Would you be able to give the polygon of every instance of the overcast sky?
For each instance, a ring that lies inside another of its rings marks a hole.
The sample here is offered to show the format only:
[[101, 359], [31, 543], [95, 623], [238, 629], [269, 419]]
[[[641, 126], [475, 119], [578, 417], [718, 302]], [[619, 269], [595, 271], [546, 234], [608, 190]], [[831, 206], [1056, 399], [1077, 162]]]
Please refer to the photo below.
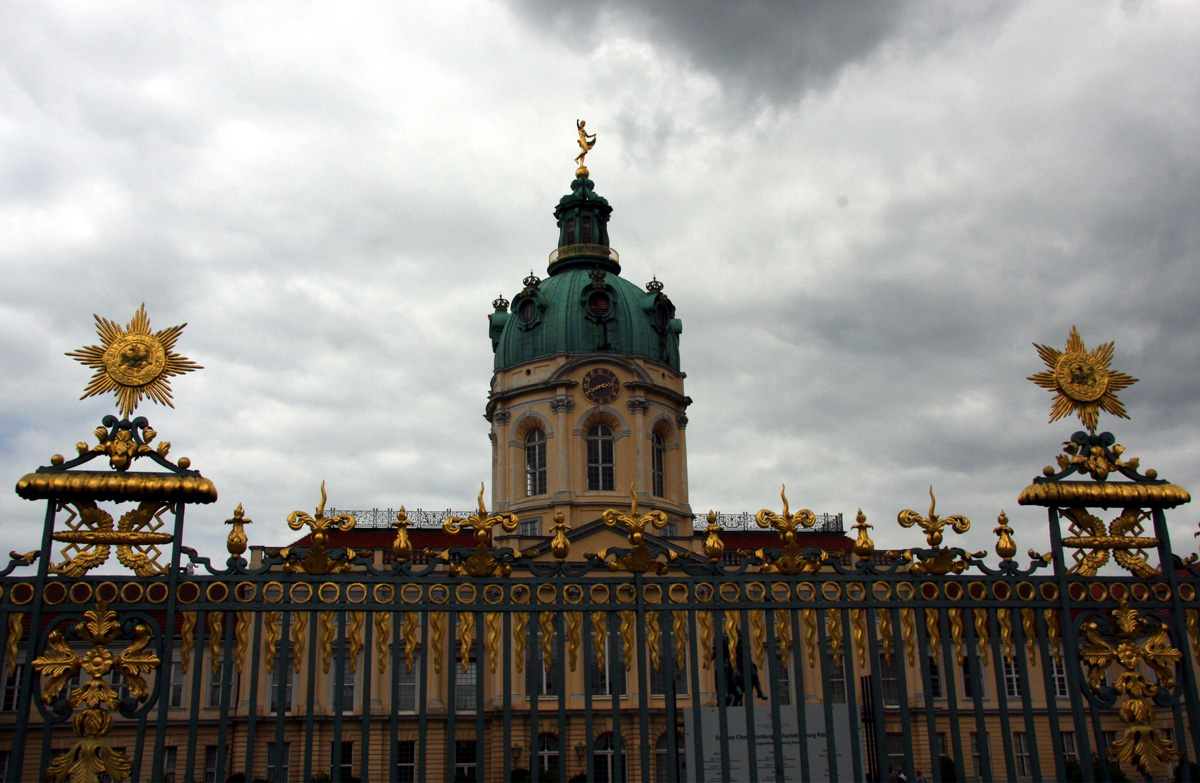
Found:
[[[243, 502], [252, 545], [291, 541], [286, 514], [315, 507], [323, 479], [335, 507], [469, 508], [491, 465], [484, 408], [492, 364], [486, 317], [498, 292], [512, 298], [531, 269], [541, 275], [557, 237], [551, 210], [573, 179], [577, 117], [599, 136], [588, 163], [598, 191], [614, 205], [609, 232], [630, 281], [662, 280], [684, 323], [680, 354], [687, 376], [691, 502], [697, 511], [779, 510], [783, 482], [793, 509], [867, 514], [879, 546], [920, 545], [922, 537], [895, 524], [900, 509], [927, 510], [931, 483], [942, 514], [965, 513], [975, 524], [965, 543], [991, 550], [996, 514], [1007, 509], [1021, 550], [1048, 546], [1044, 510], [1018, 508], [1015, 498], [1079, 426], [1077, 421], [1047, 422], [1052, 396], [1024, 379], [1043, 368], [1031, 342], [1062, 348], [1074, 323], [1089, 347], [1116, 340], [1114, 367], [1142, 379], [1120, 395], [1133, 420], [1100, 419], [1144, 465], [1194, 492], [1200, 491], [1200, 218], [1200, 5], [1193, 2], [858, 3], [458, 1], [431, 3], [45, 3], [0, 2], [0, 473], [9, 484], [90, 436], [114, 398], [78, 399], [92, 372], [62, 354], [97, 342], [92, 313], [125, 323], [144, 301], [154, 330], [188, 322], [176, 349], [206, 369], [174, 379], [175, 411], [146, 403], [137, 411], [219, 488], [219, 503], [190, 510], [186, 543], [223, 558], [224, 521]], [[36, 549], [43, 507], [0, 493], [0, 546]], [[1187, 506], [1171, 515], [1177, 551], [1195, 552], [1197, 511]]]

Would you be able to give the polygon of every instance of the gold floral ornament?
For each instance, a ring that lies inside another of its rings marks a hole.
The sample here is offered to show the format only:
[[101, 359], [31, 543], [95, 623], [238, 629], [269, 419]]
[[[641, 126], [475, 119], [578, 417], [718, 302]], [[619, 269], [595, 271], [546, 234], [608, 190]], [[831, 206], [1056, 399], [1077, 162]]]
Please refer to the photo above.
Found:
[[870, 558], [874, 551], [874, 543], [866, 531], [874, 527], [866, 523], [866, 517], [861, 508], [859, 508], [856, 517], [856, 524], [850, 528], [858, 532], [856, 540], [853, 546], [853, 551], [861, 558], [865, 559]]
[[161, 547], [174, 541], [173, 533], [162, 532], [168, 527], [163, 514], [173, 510], [174, 504], [146, 500], [135, 509], [124, 513], [114, 527], [112, 516], [91, 501], [78, 501], [67, 507], [69, 512], [64, 524], [65, 529], [52, 533], [52, 540], [67, 545], [62, 549], [63, 562], [49, 565], [50, 572], [73, 578], [82, 576], [108, 560], [111, 546], [117, 546], [118, 561], [143, 578], [167, 573], [168, 565], [158, 562], [163, 554]]
[[[1174, 669], [1183, 656], [1172, 644], [1161, 622], [1155, 629], [1125, 600], [1112, 614], [1107, 631], [1116, 643], [1112, 645], [1102, 637], [1099, 622], [1087, 621], [1081, 627], [1085, 642], [1081, 649], [1081, 660], [1087, 671], [1087, 685], [1094, 692], [1099, 692], [1104, 685], [1107, 671], [1115, 662], [1125, 669], [1113, 679], [1112, 689], [1127, 700], [1120, 707], [1120, 717], [1127, 727], [1122, 737], [1109, 746], [1108, 755], [1114, 761], [1133, 764], [1149, 779], [1163, 764], [1182, 758], [1173, 742], [1153, 726], [1155, 719], [1153, 701], [1161, 689], [1171, 689], [1175, 686]], [[1155, 680], [1151, 681], [1145, 676], [1143, 666], [1153, 673]]]
[[719, 561], [722, 557], [724, 552], [724, 544], [720, 537], [720, 533], [724, 530], [717, 522], [718, 517], [715, 511], [710, 509], [707, 516], [706, 538], [704, 544], [704, 554], [710, 561], [715, 562]]
[[299, 530], [306, 525], [311, 529], [311, 544], [302, 558], [289, 548], [277, 551], [285, 559], [285, 570], [290, 573], [324, 574], [341, 573], [349, 570], [357, 553], [348, 547], [341, 557], [332, 557], [327, 546], [328, 534], [331, 529], [347, 532], [356, 526], [356, 518], [349, 513], [327, 518], [324, 513], [327, 498], [324, 480], [321, 486], [321, 500], [314, 517], [297, 510], [288, 515], [287, 522], [290, 529]]
[[81, 685], [70, 690], [66, 697], [66, 704], [73, 709], [83, 708], [73, 718], [72, 727], [79, 741], [52, 761], [45, 774], [46, 779], [58, 783], [69, 779], [74, 783], [97, 783], [103, 774], [117, 781], [130, 777], [131, 763], [124, 753], [114, 749], [102, 738], [111, 731], [113, 724], [112, 712], [121, 707], [121, 699], [111, 683], [110, 674], [115, 670], [137, 702], [145, 702], [150, 694], [144, 676], [160, 667], [161, 662], [152, 649], [147, 649], [151, 632], [143, 623], [135, 626], [133, 639], [124, 652], [114, 656], [106, 647], [118, 637], [120, 626], [116, 613], [108, 610], [108, 603], [98, 602], [94, 610], [85, 611], [85, 622], [75, 625], [75, 634], [93, 647], [81, 656], [74, 652], [62, 631], [54, 630], [49, 634], [46, 651], [31, 663], [42, 676], [42, 700], [51, 706], [81, 669], [88, 676]]
[[[955, 533], [962, 534], [970, 529], [971, 521], [964, 515], [954, 515], [939, 517], [935, 512], [937, 502], [931, 485], [928, 492], [931, 500], [928, 516], [924, 517], [914, 510], [906, 509], [898, 514], [897, 521], [904, 528], [918, 526], [925, 532], [928, 547], [936, 551], [930, 555], [922, 556], [919, 561], [915, 561], [914, 553], [910, 550], [902, 554], [912, 563], [910, 573], [918, 574], [944, 575], [950, 573], [960, 574], [966, 569], [968, 564], [961, 549], [941, 548], [944, 527], [948, 524]], [[982, 557], [985, 553], [974, 553], [974, 557]]]
[[[475, 549], [455, 547], [440, 554], [443, 561], [450, 563], [450, 575], [457, 576], [464, 572], [473, 577], [482, 577], [495, 575], [506, 576], [511, 575], [511, 566], [507, 563], [499, 561], [493, 548], [492, 528], [498, 524], [503, 530], [511, 533], [517, 529], [520, 520], [512, 513], [489, 514], [483, 500], [484, 486], [482, 482], [478, 498], [478, 512], [466, 518], [450, 517], [443, 522], [443, 530], [452, 535], [458, 535], [464, 527], [474, 528]], [[470, 551], [469, 555], [463, 556], [463, 550]]]
[[393, 562], [398, 563], [403, 563], [411, 557], [412, 547], [407, 531], [410, 522], [405, 508], [402, 504], [395, 521], [390, 524], [398, 529], [393, 544]]
[[602, 515], [602, 521], [607, 527], [614, 528], [619, 525], [625, 529], [631, 549], [606, 548], [592, 556], [604, 561], [610, 553], [618, 556], [606, 564], [610, 571], [626, 571], [632, 573], [645, 573], [652, 570], [657, 574], [665, 573], [668, 564], [658, 560], [656, 549], [652, 549], [645, 543], [644, 534], [648, 525], [654, 529], [664, 529], [669, 521], [664, 512], [656, 509], [644, 514], [639, 511], [636, 487], [631, 483], [631, 504], [628, 512], [623, 512], [613, 509], [606, 509]]
[[1103, 521], [1082, 508], [1072, 507], [1061, 512], [1070, 522], [1068, 529], [1071, 535], [1062, 539], [1062, 547], [1074, 550], [1074, 563], [1069, 572], [1091, 577], [1096, 576], [1099, 569], [1108, 562], [1110, 550], [1114, 560], [1124, 569], [1143, 579], [1149, 579], [1160, 575], [1158, 569], [1149, 565], [1147, 550], [1158, 548], [1158, 538], [1142, 536], [1143, 524], [1150, 516], [1149, 512], [1133, 508], [1126, 509], [1106, 527]]
[[115, 392], [122, 417], [129, 417], [143, 397], [173, 408], [169, 378], [203, 368], [174, 352], [174, 346], [186, 323], [152, 333], [143, 303], [125, 328], [114, 322], [94, 315], [97, 332], [103, 344], [84, 347], [66, 354], [96, 371], [81, 399], [109, 392]]
[[1129, 418], [1116, 393], [1139, 380], [1124, 373], [1109, 368], [1113, 355], [1113, 342], [1108, 343], [1088, 352], [1074, 325], [1063, 351], [1034, 343], [1039, 355], [1049, 368], [1027, 378], [1036, 384], [1056, 394], [1052, 407], [1049, 421], [1053, 422], [1071, 414], [1077, 414], [1085, 427], [1092, 431], [1096, 430], [1099, 410], [1124, 418]]
[[802, 509], [792, 514], [786, 495], [786, 486], [781, 486], [781, 498], [783, 503], [782, 516], [767, 509], [760, 509], [754, 518], [759, 527], [775, 529], [778, 533], [782, 550], [759, 549], [755, 551], [739, 550], [740, 556], [753, 555], [764, 562], [759, 571], [766, 573], [796, 574], [817, 572], [828, 559], [828, 554], [821, 549], [815, 557], [806, 557], [797, 539], [798, 528], [812, 528], [816, 521], [815, 513], [808, 509]]
[[554, 520], [554, 524], [551, 529], [553, 533], [553, 537], [550, 547], [551, 552], [555, 558], [561, 562], [565, 560], [569, 554], [570, 550], [570, 542], [566, 534], [570, 531], [570, 527], [565, 524], [565, 518], [561, 510], [555, 512]]

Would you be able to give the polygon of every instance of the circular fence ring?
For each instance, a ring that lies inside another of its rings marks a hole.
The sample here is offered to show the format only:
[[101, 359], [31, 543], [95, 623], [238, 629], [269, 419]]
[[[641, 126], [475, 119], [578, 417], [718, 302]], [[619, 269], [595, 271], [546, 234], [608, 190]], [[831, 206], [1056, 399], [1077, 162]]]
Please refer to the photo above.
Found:
[[543, 583], [536, 588], [536, 596], [538, 604], [552, 604], [558, 602], [558, 592], [555, 585]]
[[1012, 595], [1012, 588], [1009, 583], [1002, 581], [996, 581], [992, 587], [992, 592], [995, 598], [1002, 601], [1008, 600]]
[[591, 586], [589, 591], [592, 603], [599, 604], [605, 604], [610, 602], [611, 598], [611, 593], [608, 585], [598, 584]]
[[713, 601], [715, 593], [713, 586], [708, 583], [700, 583], [695, 586], [694, 591], [696, 601], [701, 602], [709, 602]]
[[564, 597], [567, 603], [575, 605], [582, 604], [584, 597], [584, 592], [581, 586], [577, 585], [568, 585], [564, 590]]
[[963, 595], [963, 588], [961, 584], [957, 582], [947, 582], [944, 588], [944, 591], [947, 598], [952, 601], [960, 601]]
[[1193, 602], [1196, 598], [1196, 592], [1194, 586], [1189, 584], [1180, 584], [1178, 589], [1181, 599], [1185, 602]]
[[334, 603], [338, 601], [341, 595], [341, 588], [339, 584], [331, 582], [323, 582], [317, 589], [317, 597], [320, 602], [327, 604]]
[[756, 602], [760, 602], [764, 600], [767, 593], [765, 585], [760, 582], [752, 582], [747, 584], [745, 592], [747, 600]]
[[1051, 601], [1058, 600], [1060, 593], [1058, 586], [1051, 583], [1044, 583], [1041, 587], [1041, 593], [1044, 600]]
[[1110, 592], [1111, 599], [1118, 602], [1126, 600], [1129, 594], [1129, 590], [1127, 586], [1119, 582], [1111, 585]]
[[227, 600], [229, 592], [227, 585], [221, 582], [210, 583], [206, 591], [206, 600], [211, 603], [221, 603]]
[[1170, 600], [1171, 596], [1171, 591], [1169, 585], [1161, 583], [1156, 583], [1152, 588], [1153, 596], [1159, 601], [1164, 602]]
[[361, 583], [352, 583], [346, 587], [346, 600], [351, 603], [356, 604], [361, 604], [365, 602], [368, 594], [366, 586]]
[[872, 586], [872, 595], [876, 601], [889, 601], [892, 597], [892, 585], [888, 582], [875, 582]]
[[846, 585], [846, 593], [847, 597], [854, 601], [861, 601], [865, 599], [867, 594], [867, 590], [863, 584], [859, 582], [851, 582]]
[[444, 585], [432, 585], [429, 590], [429, 599], [433, 604], [443, 605], [449, 602], [450, 596], [450, 592]]
[[66, 600], [68, 593], [67, 589], [61, 581], [51, 581], [44, 585], [43, 590], [43, 601], [48, 604], [53, 605], [59, 604]]
[[310, 584], [303, 582], [299, 582], [292, 585], [289, 591], [289, 600], [293, 603], [302, 604], [310, 601], [313, 594], [313, 590]]
[[737, 584], [727, 582], [720, 585], [719, 590], [719, 594], [722, 601], [729, 602], [735, 602], [740, 600], [741, 596], [741, 592]]
[[248, 603], [256, 599], [258, 592], [258, 587], [257, 583], [249, 582], [241, 582], [236, 584], [233, 591], [235, 600], [241, 603]]
[[476, 588], [473, 584], [461, 584], [456, 587], [455, 592], [455, 599], [457, 604], [464, 605], [468, 605], [475, 604], [478, 599], [478, 592]]
[[681, 583], [673, 583], [668, 590], [668, 599], [673, 603], [683, 603], [687, 602], [689, 595], [688, 590], [686, 585]]
[[531, 596], [531, 591], [526, 585], [514, 585], [511, 589], [510, 593], [512, 602], [516, 604], [528, 604]]
[[830, 601], [840, 600], [842, 594], [841, 585], [833, 582], [824, 582], [821, 587], [821, 594], [824, 599]]
[[415, 604], [421, 602], [423, 598], [423, 591], [421, 586], [413, 584], [404, 584], [400, 590], [400, 598], [406, 604]]
[[76, 604], [82, 604], [91, 603], [93, 592], [92, 586], [88, 583], [84, 582], [77, 582], [71, 586], [69, 593], [70, 601]]
[[199, 586], [194, 582], [185, 582], [178, 585], [176, 592], [179, 601], [184, 604], [192, 604], [199, 600], [200, 594]]
[[483, 595], [484, 602], [490, 605], [497, 605], [503, 603], [505, 595], [503, 588], [497, 585], [492, 585], [484, 588]]
[[376, 584], [372, 591], [372, 597], [375, 604], [382, 605], [391, 604], [395, 598], [395, 591], [393, 586], [389, 584]]
[[140, 603], [143, 599], [145, 591], [141, 584], [137, 581], [129, 582], [122, 586], [121, 591], [121, 599], [123, 603], [130, 604], [135, 604]]
[[791, 591], [790, 587], [787, 583], [781, 582], [773, 582], [771, 586], [771, 596], [774, 601], [785, 602], [790, 599]]
[[900, 601], [909, 602], [913, 601], [916, 595], [916, 587], [910, 582], [901, 582], [896, 585], [895, 591], [896, 596]]
[[1016, 593], [1019, 600], [1024, 601], [1033, 601], [1036, 596], [1036, 590], [1033, 584], [1029, 582], [1019, 582], [1016, 587]]
[[117, 600], [119, 593], [118, 586], [113, 582], [108, 581], [100, 583], [96, 588], [95, 597], [97, 601], [103, 602], [111, 604]]
[[646, 584], [643, 589], [643, 595], [645, 603], [650, 603], [657, 604], [662, 603], [663, 597], [663, 592], [661, 584]]
[[146, 598], [151, 603], [158, 604], [165, 603], [169, 595], [169, 590], [166, 584], [159, 582], [151, 582], [146, 589]]
[[275, 604], [280, 602], [284, 599], [285, 591], [281, 582], [275, 581], [270, 581], [263, 586], [263, 600], [267, 603]]
[[12, 586], [10, 593], [10, 599], [14, 605], [25, 605], [30, 603], [33, 599], [35, 593], [33, 587], [30, 583], [22, 582]]
[[815, 600], [817, 596], [817, 591], [813, 583], [809, 582], [802, 582], [796, 585], [796, 593], [798, 600], [805, 602], [810, 602]]
[[619, 584], [616, 589], [616, 598], [619, 603], [631, 604], [637, 599], [637, 593], [633, 586], [629, 584]]

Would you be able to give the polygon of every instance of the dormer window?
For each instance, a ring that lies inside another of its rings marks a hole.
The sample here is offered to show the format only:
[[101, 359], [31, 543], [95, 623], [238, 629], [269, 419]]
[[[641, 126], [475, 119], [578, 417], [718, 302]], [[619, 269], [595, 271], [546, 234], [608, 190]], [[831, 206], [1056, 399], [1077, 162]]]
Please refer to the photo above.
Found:
[[589, 313], [596, 318], [602, 318], [608, 315], [611, 308], [611, 300], [606, 291], [598, 290], [590, 294], [587, 300], [587, 308]]
[[537, 315], [537, 306], [533, 299], [529, 297], [525, 297], [521, 302], [518, 308], [518, 316], [522, 323], [529, 324], [533, 322]]

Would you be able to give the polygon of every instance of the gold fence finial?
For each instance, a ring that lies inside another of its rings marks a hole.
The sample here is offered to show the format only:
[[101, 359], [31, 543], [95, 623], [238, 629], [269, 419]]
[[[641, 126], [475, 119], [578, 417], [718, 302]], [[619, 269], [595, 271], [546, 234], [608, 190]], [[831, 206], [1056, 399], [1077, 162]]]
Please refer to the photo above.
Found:
[[233, 514], [232, 518], [226, 520], [226, 524], [233, 525], [227, 540], [227, 550], [232, 557], [241, 558], [245, 552], [248, 544], [248, 539], [243, 525], [252, 523], [252, 520], [244, 518], [244, 511], [243, 506], [240, 502]]
[[553, 539], [550, 546], [551, 551], [555, 558], [561, 561], [565, 560], [570, 551], [570, 542], [566, 535], [570, 528], [565, 523], [565, 518], [561, 510], [556, 510], [554, 518], [554, 524], [551, 529], [553, 532]]
[[409, 524], [405, 507], [402, 505], [397, 514], [396, 521], [392, 522], [391, 525], [397, 528], [397, 534], [392, 546], [393, 552], [394, 562], [404, 562], [412, 555], [412, 546], [407, 533], [407, 528]]
[[1009, 524], [1009, 521], [1005, 512], [1002, 509], [997, 519], [998, 525], [993, 532], [999, 537], [995, 549], [996, 553], [1004, 560], [1011, 561], [1017, 552], [1017, 548], [1015, 542], [1012, 537], [1013, 530]]
[[718, 517], [715, 511], [710, 509], [707, 515], [707, 519], [708, 525], [706, 529], [707, 534], [704, 545], [704, 552], [706, 557], [713, 562], [720, 560], [723, 555], [724, 548], [724, 544], [719, 536], [723, 529], [717, 522]]
[[861, 508], [859, 508], [856, 517], [856, 524], [851, 527], [859, 533], [853, 547], [854, 552], [861, 558], [865, 559], [870, 557], [874, 551], [874, 543], [867, 534], [867, 530], [874, 527], [866, 523], [866, 517]]

